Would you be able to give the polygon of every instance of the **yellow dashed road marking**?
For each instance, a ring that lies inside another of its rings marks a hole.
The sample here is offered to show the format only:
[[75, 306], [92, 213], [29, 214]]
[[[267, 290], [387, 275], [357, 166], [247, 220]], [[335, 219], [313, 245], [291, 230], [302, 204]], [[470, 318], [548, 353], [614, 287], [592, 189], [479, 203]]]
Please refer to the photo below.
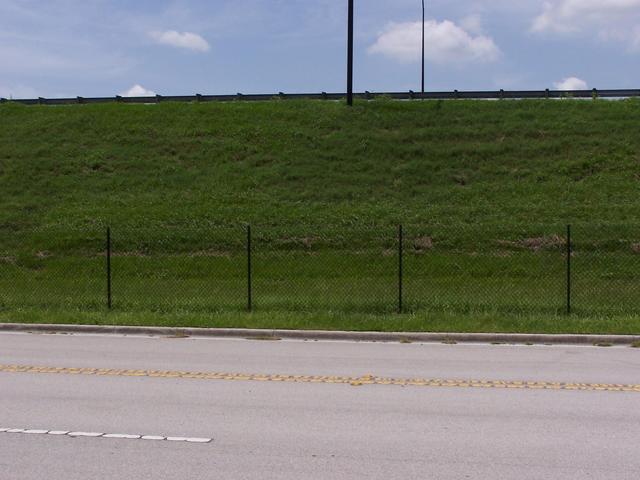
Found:
[[0, 373], [18, 373], [107, 376], [131, 377], [174, 378], [207, 380], [255, 381], [264, 382], [283, 382], [325, 384], [344, 384], [354, 386], [377, 385], [386, 385], [420, 387], [443, 387], [501, 389], [570, 390], [590, 391], [633, 392], [640, 393], [640, 384], [565, 383], [559, 382], [508, 381], [473, 380], [401, 378], [380, 377], [373, 375], [366, 375], [358, 377], [332, 376], [280, 375], [214, 372], [194, 372], [127, 369], [51, 367], [20, 365], [0, 365]]

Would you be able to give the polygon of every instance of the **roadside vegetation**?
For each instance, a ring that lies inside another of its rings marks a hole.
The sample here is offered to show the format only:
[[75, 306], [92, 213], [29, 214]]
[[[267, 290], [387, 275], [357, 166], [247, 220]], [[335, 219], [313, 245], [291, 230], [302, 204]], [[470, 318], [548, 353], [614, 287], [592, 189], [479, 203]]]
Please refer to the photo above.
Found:
[[[0, 105], [0, 321], [147, 324], [198, 326], [388, 330], [640, 333], [640, 215], [636, 206], [640, 183], [640, 101], [577, 100], [397, 102], [382, 100], [358, 104], [351, 110], [336, 102], [280, 101], [257, 103], [126, 105], [93, 105], [58, 107]], [[252, 224], [254, 260], [254, 313], [246, 313], [246, 224]], [[105, 227], [113, 228], [113, 312], [105, 312]], [[573, 314], [566, 316], [566, 224], [573, 224]], [[397, 315], [397, 224], [404, 224], [404, 314]]]

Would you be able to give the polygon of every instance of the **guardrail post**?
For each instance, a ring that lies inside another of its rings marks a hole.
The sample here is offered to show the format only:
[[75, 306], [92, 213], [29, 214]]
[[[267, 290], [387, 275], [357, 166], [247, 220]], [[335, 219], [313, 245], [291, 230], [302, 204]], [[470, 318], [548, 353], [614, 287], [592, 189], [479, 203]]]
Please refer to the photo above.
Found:
[[403, 312], [403, 249], [403, 226], [399, 224], [398, 231], [398, 314]]
[[347, 44], [347, 106], [353, 106], [353, 74], [354, 52], [354, 0], [348, 0], [348, 21]]
[[246, 242], [247, 264], [247, 308], [250, 313], [253, 307], [252, 296], [252, 241], [251, 226], [247, 224], [246, 235], [247, 233]]
[[567, 225], [566, 255], [566, 303], [567, 315], [570, 315], [572, 310], [571, 297], [571, 289], [572, 285], [571, 268], [572, 246], [571, 233], [571, 225]]
[[112, 285], [111, 262], [111, 232], [110, 227], [107, 227], [106, 238], [106, 264], [107, 286], [107, 307], [110, 311], [112, 308]]

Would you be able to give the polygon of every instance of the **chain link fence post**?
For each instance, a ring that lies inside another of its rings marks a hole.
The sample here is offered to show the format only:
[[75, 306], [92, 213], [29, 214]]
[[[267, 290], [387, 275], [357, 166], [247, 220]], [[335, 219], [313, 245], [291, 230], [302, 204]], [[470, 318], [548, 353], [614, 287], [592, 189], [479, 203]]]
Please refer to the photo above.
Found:
[[246, 235], [247, 235], [246, 240], [247, 267], [247, 308], [250, 313], [253, 308], [252, 293], [252, 237], [251, 226], [247, 224]]
[[571, 296], [572, 283], [571, 268], [572, 247], [571, 230], [571, 225], [567, 225], [566, 255], [566, 305], [567, 315], [570, 315], [572, 311]]
[[398, 313], [402, 314], [403, 310], [403, 247], [403, 226], [399, 224], [398, 231]]
[[107, 286], [107, 307], [110, 311], [112, 308], [112, 284], [111, 261], [111, 251], [112, 247], [111, 242], [111, 231], [110, 227], [107, 227], [106, 238], [106, 264]]

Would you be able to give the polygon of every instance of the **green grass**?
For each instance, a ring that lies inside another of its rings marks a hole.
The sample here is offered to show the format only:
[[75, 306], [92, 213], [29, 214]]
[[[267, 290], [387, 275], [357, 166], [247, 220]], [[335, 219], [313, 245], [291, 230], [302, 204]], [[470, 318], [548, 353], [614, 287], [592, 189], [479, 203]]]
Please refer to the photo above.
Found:
[[458, 312], [424, 312], [413, 314], [369, 314], [334, 312], [265, 312], [245, 313], [224, 311], [213, 313], [176, 312], [172, 313], [142, 312], [89, 312], [82, 310], [19, 309], [0, 312], [0, 322], [109, 325], [236, 328], [368, 331], [444, 332], [483, 333], [502, 332], [506, 333], [591, 334], [637, 334], [640, 330], [640, 315], [607, 316], [525, 315], [507, 315], [483, 311], [461, 316]]
[[231, 223], [328, 225], [363, 224], [476, 224], [485, 225], [558, 224], [586, 222], [630, 223], [638, 221], [637, 202], [640, 154], [640, 101], [529, 101], [370, 102], [358, 104], [353, 110], [335, 102], [281, 101], [254, 103], [130, 105], [94, 105], [59, 107], [0, 106], [0, 226], [14, 230], [51, 224], [227, 224]]
[[[410, 312], [433, 311], [467, 314], [471, 312], [488, 311], [503, 314], [556, 314], [566, 309], [565, 260], [560, 253], [546, 252], [540, 253], [522, 252], [512, 256], [435, 252], [428, 254], [405, 254], [404, 259], [403, 286], [403, 307]], [[256, 254], [253, 258], [252, 296], [254, 308], [260, 311], [294, 311], [298, 312], [331, 311], [350, 313], [389, 314], [398, 310], [397, 257], [370, 253], [327, 251], [314, 254], [299, 252]], [[238, 255], [223, 257], [192, 257], [184, 255], [156, 255], [149, 257], [116, 257], [112, 259], [112, 300], [115, 308], [124, 311], [190, 312], [241, 311], [247, 307], [246, 258]], [[39, 261], [37, 265], [6, 264], [0, 277], [0, 306], [10, 309], [26, 306], [99, 310], [106, 304], [106, 278], [103, 258], [61, 256]], [[629, 314], [639, 307], [637, 273], [640, 258], [620, 255], [603, 265], [590, 258], [575, 257], [573, 261], [573, 309], [576, 314]]]
[[[0, 107], [0, 321], [21, 321], [365, 330], [639, 333], [640, 291], [640, 215], [636, 206], [640, 178], [640, 101], [534, 101], [364, 102], [349, 110], [334, 102], [290, 102], [29, 107], [7, 104]], [[565, 224], [573, 223], [574, 257], [573, 316], [565, 316]], [[255, 314], [246, 314], [245, 222], [253, 225]], [[114, 311], [105, 313], [104, 228], [112, 226]], [[397, 315], [397, 257], [396, 224], [405, 224], [404, 315]]]

